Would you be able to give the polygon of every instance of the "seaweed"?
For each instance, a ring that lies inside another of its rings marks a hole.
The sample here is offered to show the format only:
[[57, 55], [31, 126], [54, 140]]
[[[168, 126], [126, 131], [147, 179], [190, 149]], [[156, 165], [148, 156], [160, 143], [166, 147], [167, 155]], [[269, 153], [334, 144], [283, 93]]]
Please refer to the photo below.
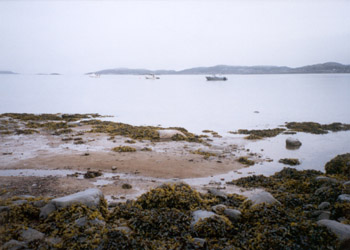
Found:
[[261, 138], [270, 137], [274, 137], [285, 131], [285, 129], [283, 128], [276, 128], [272, 129], [254, 130], [240, 129], [236, 132], [239, 134], [246, 134], [250, 135], [244, 138], [246, 139], [253, 140], [263, 139]]
[[139, 204], [142, 208], [146, 209], [159, 208], [166, 208], [164, 207], [189, 210], [200, 206], [202, 202], [202, 199], [199, 193], [191, 188], [188, 184], [182, 183], [168, 183], [170, 184], [165, 184], [150, 191], [142, 195], [137, 199], [136, 204]]
[[114, 136], [119, 135], [131, 138], [135, 140], [141, 140], [160, 141], [159, 130], [166, 129], [173, 129], [178, 130], [185, 134], [186, 137], [175, 136], [172, 140], [185, 140], [191, 142], [202, 142], [202, 140], [197, 136], [189, 132], [185, 128], [173, 127], [165, 128], [149, 126], [134, 126], [127, 124], [115, 122], [108, 121], [92, 120], [86, 120], [81, 123], [88, 125], [92, 125], [92, 129], [88, 132], [95, 133], [106, 133], [110, 135], [110, 136]]
[[120, 146], [112, 148], [112, 151], [117, 152], [136, 152], [136, 149], [132, 147], [126, 146]]
[[39, 131], [32, 129], [22, 129], [24, 130], [20, 129], [16, 129], [15, 132], [17, 135], [23, 134], [28, 135], [36, 133], [39, 133]]
[[10, 118], [22, 121], [68, 121], [66, 122], [77, 121], [83, 119], [89, 119], [93, 118], [102, 117], [98, 114], [61, 114], [63, 115], [57, 114], [42, 114], [22, 113], [2, 113], [4, 114], [0, 114], [0, 118], [6, 117], [10, 117]]
[[248, 157], [239, 157], [238, 162], [239, 162], [245, 165], [253, 165], [256, 163], [253, 161], [248, 159]]
[[345, 131], [350, 130], [350, 124], [335, 123], [327, 124], [321, 124], [314, 122], [288, 122], [290, 123], [286, 123], [286, 127], [289, 129], [300, 132], [310, 133], [315, 134], [324, 134], [328, 133], [328, 131], [336, 132], [341, 131]]
[[345, 178], [350, 179], [350, 153], [345, 153], [347, 154], [338, 155], [334, 158], [328, 162], [326, 163], [325, 168], [327, 174], [332, 175], [337, 175], [341, 178]]
[[126, 140], [125, 143], [134, 144], [137, 142], [133, 140]]
[[288, 165], [296, 166], [294, 165], [300, 165], [300, 161], [298, 159], [294, 158], [282, 158], [284, 159], [280, 159], [279, 162], [280, 163]]
[[217, 154], [203, 151], [199, 149], [195, 151], [191, 151], [192, 154], [196, 154], [204, 156], [204, 159], [210, 159], [208, 158], [212, 156], [215, 157], [217, 156]]
[[145, 147], [141, 149], [141, 151], [145, 151], [148, 152], [152, 151], [152, 148], [146, 147]]
[[[274, 196], [283, 204], [277, 205], [270, 205], [262, 204], [254, 206], [249, 206], [249, 202], [244, 202], [244, 197], [237, 195], [227, 195], [227, 199], [215, 197], [211, 194], [202, 195], [184, 183], [170, 183], [164, 184], [142, 195], [135, 201], [128, 201], [124, 203], [117, 203], [113, 210], [108, 211], [106, 201], [102, 199], [99, 207], [89, 207], [80, 204], [76, 204], [53, 211], [46, 220], [39, 217], [40, 209], [34, 206], [32, 201], [43, 198], [28, 199], [28, 203], [12, 207], [10, 211], [0, 212], [0, 246], [12, 239], [21, 240], [20, 231], [29, 227], [37, 230], [45, 234], [45, 239], [28, 243], [28, 248], [35, 249], [185, 249], [334, 249], [337, 245], [336, 237], [325, 228], [317, 226], [314, 220], [304, 208], [304, 204], [319, 204], [312, 197], [312, 192], [324, 184], [312, 180], [320, 173], [316, 171], [297, 171], [293, 169], [285, 169], [271, 177], [258, 177], [242, 178], [236, 182], [250, 186], [265, 186], [269, 191], [274, 191]], [[208, 218], [200, 219], [196, 224], [192, 225], [192, 212], [199, 209], [209, 210], [212, 205], [223, 204], [230, 208], [240, 209], [241, 213], [241, 218], [233, 223], [225, 215], [214, 215]], [[348, 220], [350, 205], [346, 203], [332, 203], [334, 208], [331, 213], [334, 218], [343, 217]], [[18, 198], [14, 197], [12, 199], [0, 201], [0, 205], [8, 205]], [[196, 237], [203, 237], [202, 244], [198, 244]], [[310, 181], [309, 185], [303, 184], [300, 188], [298, 184]], [[49, 243], [48, 239], [59, 239], [55, 242]], [[296, 199], [302, 202], [291, 202]]]

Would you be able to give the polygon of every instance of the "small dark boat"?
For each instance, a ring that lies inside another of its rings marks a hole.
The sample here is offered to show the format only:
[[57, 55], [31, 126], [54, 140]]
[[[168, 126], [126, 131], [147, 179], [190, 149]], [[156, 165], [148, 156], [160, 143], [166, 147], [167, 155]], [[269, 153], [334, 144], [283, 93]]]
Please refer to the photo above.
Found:
[[216, 75], [212, 76], [206, 76], [207, 81], [225, 81], [228, 79], [226, 77], [214, 76]]

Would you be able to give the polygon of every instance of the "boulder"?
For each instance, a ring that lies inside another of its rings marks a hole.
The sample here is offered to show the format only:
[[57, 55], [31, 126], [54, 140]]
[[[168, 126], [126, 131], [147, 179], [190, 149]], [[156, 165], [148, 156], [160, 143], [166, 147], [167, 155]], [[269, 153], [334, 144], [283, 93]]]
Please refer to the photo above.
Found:
[[122, 232], [124, 234], [128, 234], [132, 232], [132, 231], [129, 227], [125, 226], [119, 226], [121, 227], [116, 227], [115, 230], [118, 231]]
[[328, 186], [324, 186], [326, 187], [321, 187], [317, 189], [314, 193], [314, 195], [319, 196], [321, 196], [332, 191], [332, 189]]
[[21, 237], [27, 242], [31, 242], [35, 240], [39, 240], [43, 239], [45, 235], [42, 233], [34, 229], [30, 228], [21, 231]]
[[344, 240], [350, 238], [350, 225], [343, 224], [338, 222], [334, 220], [330, 220], [326, 219], [324, 220], [320, 220], [316, 223], [320, 226], [322, 226], [326, 227], [337, 236], [340, 240]]
[[87, 171], [84, 175], [84, 178], [94, 178], [102, 175], [103, 174], [99, 171], [89, 171], [91, 170]]
[[233, 209], [225, 209], [224, 211], [224, 215], [230, 219], [231, 221], [235, 221], [240, 219], [241, 217], [241, 212], [239, 210]]
[[290, 137], [286, 139], [286, 147], [289, 148], [299, 148], [302, 144], [299, 140], [295, 138]]
[[338, 196], [337, 200], [341, 202], [350, 202], [350, 194], [342, 194]]
[[317, 176], [315, 179], [316, 182], [332, 183], [336, 183], [339, 181], [337, 180], [336, 179], [324, 176]]
[[345, 182], [343, 184], [344, 188], [344, 192], [346, 193], [350, 193], [350, 181]]
[[215, 188], [212, 188], [208, 190], [208, 194], [209, 193], [215, 196], [226, 200], [227, 198], [226, 194], [219, 190]]
[[41, 217], [46, 218], [49, 214], [56, 210], [56, 209], [65, 207], [70, 206], [74, 204], [81, 204], [85, 205], [89, 207], [98, 207], [100, 203], [100, 200], [104, 197], [102, 192], [98, 189], [92, 188], [93, 189], [88, 189], [84, 191], [63, 197], [58, 198], [51, 200], [48, 204], [41, 208], [40, 218]]
[[177, 135], [182, 136], [186, 138], [186, 135], [180, 131], [176, 130], [168, 129], [164, 130], [158, 130], [159, 135], [160, 139], [172, 139], [172, 137]]
[[16, 200], [11, 203], [14, 205], [22, 205], [28, 203], [28, 201], [26, 200]]
[[7, 242], [2, 246], [2, 249], [11, 250], [24, 249], [28, 248], [27, 244], [25, 242], [21, 242], [16, 240], [11, 240]]
[[46, 205], [46, 202], [43, 200], [37, 200], [39, 201], [35, 201], [31, 204], [33, 204], [33, 206], [40, 208]]
[[193, 243], [198, 247], [203, 248], [205, 246], [206, 242], [206, 240], [202, 238], [193, 238]]
[[212, 212], [203, 210], [198, 210], [192, 213], [193, 220], [192, 218], [191, 228], [193, 232], [195, 232], [196, 236], [199, 237], [203, 238], [220, 237], [224, 237], [226, 233], [230, 232], [230, 231], [233, 227], [232, 223], [231, 222], [228, 218], [224, 216], [218, 215]]
[[224, 210], [227, 208], [226, 205], [220, 204], [218, 205], [216, 205], [211, 208], [213, 212], [215, 212], [217, 214], [223, 214]]
[[105, 226], [106, 223], [103, 221], [96, 218], [92, 220], [88, 220], [86, 216], [84, 217], [82, 217], [76, 220], [75, 222], [77, 226], [82, 227], [86, 226], [89, 222], [92, 226], [93, 225]]
[[330, 207], [330, 203], [328, 202], [322, 202], [318, 207], [319, 210], [323, 210], [331, 208]]
[[50, 245], [54, 245], [58, 244], [62, 242], [62, 239], [58, 237], [48, 237], [50, 238], [45, 238], [45, 242], [49, 244]]
[[325, 219], [329, 220], [331, 215], [331, 212], [329, 211], [321, 211], [321, 212], [318, 217], [317, 219], [318, 221], [321, 220], [325, 220]]
[[212, 212], [204, 210], [197, 210], [192, 213], [192, 221], [191, 226], [194, 226], [199, 220], [211, 217], [216, 216], [216, 214]]
[[9, 211], [11, 209], [7, 206], [0, 206], [0, 212], [7, 211]]
[[273, 197], [269, 192], [264, 191], [259, 193], [258, 193], [251, 196], [247, 199], [247, 201], [251, 201], [253, 206], [256, 205], [264, 203], [269, 204], [277, 203], [280, 204], [280, 202]]

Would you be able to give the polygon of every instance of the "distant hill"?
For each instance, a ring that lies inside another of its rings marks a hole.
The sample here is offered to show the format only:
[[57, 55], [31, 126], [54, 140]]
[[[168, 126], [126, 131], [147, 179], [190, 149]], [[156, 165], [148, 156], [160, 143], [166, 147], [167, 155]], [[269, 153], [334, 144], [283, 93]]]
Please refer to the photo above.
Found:
[[158, 70], [138, 69], [134, 69], [122, 68], [101, 70], [99, 71], [87, 73], [88, 74], [94, 73], [104, 75], [143, 75], [147, 74], [166, 75], [185, 75], [208, 74], [294, 74], [329, 73], [350, 73], [350, 65], [344, 65], [339, 63], [333, 62], [327, 62], [327, 63], [311, 65], [295, 68], [288, 67], [282, 66], [238, 66], [220, 65], [209, 67], [199, 67], [181, 70], [180, 71], [170, 70]]
[[17, 73], [10, 71], [0, 71], [0, 74], [17, 74]]

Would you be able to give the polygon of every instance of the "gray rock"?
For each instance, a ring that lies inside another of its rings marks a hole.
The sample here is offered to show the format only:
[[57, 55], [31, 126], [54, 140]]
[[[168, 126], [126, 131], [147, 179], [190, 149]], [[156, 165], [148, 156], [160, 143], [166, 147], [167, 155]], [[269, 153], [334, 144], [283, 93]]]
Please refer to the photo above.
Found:
[[215, 188], [212, 188], [208, 190], [208, 194], [209, 193], [217, 197], [222, 198], [226, 200], [227, 198], [226, 194], [219, 190]]
[[205, 246], [206, 242], [206, 240], [202, 238], [193, 238], [193, 241], [196, 246], [203, 248]]
[[46, 205], [46, 202], [43, 200], [37, 200], [39, 201], [34, 201], [33, 204], [33, 206], [40, 208]]
[[318, 221], [321, 220], [329, 220], [330, 218], [331, 212], [329, 211], [321, 211], [321, 212], [318, 217], [317, 219]]
[[347, 181], [342, 184], [345, 186], [350, 186], [350, 181]]
[[30, 228], [21, 231], [21, 237], [27, 242], [31, 242], [35, 240], [39, 240], [43, 239], [45, 235], [42, 233], [34, 229]]
[[342, 194], [338, 196], [337, 200], [341, 202], [347, 202], [345, 203], [350, 202], [350, 194]]
[[303, 209], [310, 210], [314, 209], [314, 205], [310, 204], [307, 204], [303, 207], [305, 208]]
[[96, 218], [94, 219], [89, 221], [92, 225], [105, 226], [106, 222], [102, 220], [100, 220]]
[[192, 221], [191, 226], [195, 225], [199, 220], [211, 217], [216, 216], [216, 214], [212, 212], [204, 210], [197, 210], [192, 213]]
[[320, 210], [316, 210], [314, 211], [313, 211], [309, 214], [313, 217], [317, 217], [321, 215], [320, 214], [323, 212]]
[[24, 249], [28, 248], [27, 244], [25, 242], [21, 242], [16, 240], [11, 240], [7, 242], [2, 246], [4, 250], [6, 249], [7, 250], [11, 250]]
[[240, 219], [241, 217], [241, 212], [239, 210], [233, 209], [225, 209], [224, 211], [224, 215], [230, 219], [231, 221], [235, 221]]
[[315, 192], [314, 194], [317, 196], [321, 195], [325, 193], [327, 193], [331, 191], [330, 187], [320, 187], [322, 188], [318, 188]]
[[217, 205], [216, 205], [211, 208], [213, 212], [215, 212], [217, 214], [223, 214], [224, 211], [227, 207], [225, 205], [221, 204]]
[[117, 206], [118, 204], [118, 202], [109, 202], [108, 205], [109, 208], [112, 208]]
[[253, 195], [247, 199], [247, 201], [251, 201], [253, 206], [256, 205], [263, 203], [270, 204], [276, 203], [279, 204], [281, 203], [273, 197], [269, 192], [264, 191]]
[[40, 217], [44, 217], [45, 218], [52, 212], [59, 208], [66, 207], [75, 204], [82, 204], [87, 206], [91, 208], [92, 207], [97, 207], [100, 203], [100, 199], [104, 197], [102, 192], [98, 189], [92, 188], [93, 189], [88, 189], [84, 191], [63, 197], [57, 198], [50, 201], [47, 205], [42, 208], [41, 209]]
[[21, 195], [17, 197], [27, 199], [31, 198], [35, 198], [35, 196], [29, 195]]
[[96, 218], [92, 220], [88, 220], [87, 217], [84, 217], [77, 219], [75, 222], [77, 226], [82, 227], [86, 226], [88, 223], [92, 225], [106, 226], [104, 225], [107, 224], [103, 221]]
[[86, 225], [88, 221], [86, 217], [81, 217], [83, 218], [80, 218], [76, 220], [75, 219], [75, 224], [80, 227], [82, 227], [86, 226]]
[[317, 176], [315, 179], [316, 182], [321, 182], [332, 183], [336, 183], [339, 181], [337, 180], [336, 179], [324, 176]]
[[160, 139], [170, 139], [174, 136], [176, 135], [180, 135], [186, 138], [187, 136], [183, 133], [180, 131], [171, 129], [167, 129], [165, 130], [158, 130], [159, 135]]
[[54, 203], [49, 202], [49, 203], [40, 209], [40, 217], [45, 218], [51, 213], [55, 211], [56, 211], [57, 208]]
[[347, 220], [345, 217], [341, 217], [337, 218], [338, 223], [339, 222], [342, 223]]
[[338, 222], [334, 220], [321, 220], [316, 223], [320, 226], [324, 226], [326, 227], [337, 236], [340, 240], [344, 240], [348, 238], [350, 238], [350, 225], [343, 224]]
[[50, 238], [45, 238], [45, 240], [48, 244], [53, 245], [54, 245], [58, 244], [62, 242], [62, 239], [58, 237], [48, 237]]
[[120, 231], [125, 234], [128, 234], [132, 232], [132, 231], [129, 227], [125, 226], [119, 226], [121, 227], [116, 227], [115, 230]]
[[8, 211], [11, 209], [7, 206], [0, 206], [0, 212]]
[[12, 201], [12, 204], [15, 205], [22, 205], [28, 203], [28, 201], [26, 200], [15, 200], [17, 201]]
[[319, 210], [323, 210], [331, 208], [330, 207], [330, 203], [328, 202], [322, 202], [318, 207]]
[[286, 139], [286, 146], [289, 147], [295, 148], [296, 147], [300, 147], [302, 144], [299, 140], [295, 138], [290, 137]]

